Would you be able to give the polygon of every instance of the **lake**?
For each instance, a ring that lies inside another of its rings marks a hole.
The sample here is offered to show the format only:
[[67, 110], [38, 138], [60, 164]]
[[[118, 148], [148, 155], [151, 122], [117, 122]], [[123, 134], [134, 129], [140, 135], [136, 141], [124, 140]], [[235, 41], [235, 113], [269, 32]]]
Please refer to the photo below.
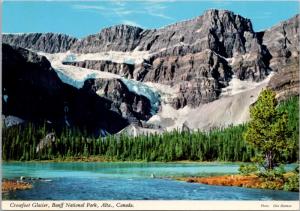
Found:
[[211, 175], [237, 173], [240, 164], [230, 163], [150, 163], [106, 162], [72, 162], [68, 163], [64, 162], [59, 163], [51, 162], [4, 162], [2, 165], [2, 177], [9, 179], [17, 179], [21, 176], [39, 178], [44, 179], [40, 181], [33, 181], [33, 189], [6, 193], [3, 194], [3, 199], [16, 200], [181, 200], [283, 200], [298, 200], [299, 193], [293, 192], [255, 189], [236, 187], [214, 186], [184, 182], [173, 180], [167, 177], [180, 176], [188, 176]]

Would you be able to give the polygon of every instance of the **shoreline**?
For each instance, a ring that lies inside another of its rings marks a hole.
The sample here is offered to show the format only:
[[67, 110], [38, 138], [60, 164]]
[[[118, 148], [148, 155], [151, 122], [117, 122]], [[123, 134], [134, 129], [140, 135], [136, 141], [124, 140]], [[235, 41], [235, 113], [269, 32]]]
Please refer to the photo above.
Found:
[[[206, 177], [179, 177], [175, 178], [176, 180], [191, 183], [196, 183], [208, 185], [221, 186], [229, 186], [247, 188], [263, 189], [274, 190], [284, 190], [284, 181], [282, 180], [264, 180], [264, 179], [253, 174], [251, 175], [229, 174], [231, 175], [210, 176]], [[290, 177], [295, 173], [289, 172], [288, 172], [284, 174], [285, 179]], [[290, 191], [293, 192], [300, 192], [298, 191]]]
[[2, 160], [2, 163], [35, 163], [33, 162], [42, 163], [64, 163], [68, 162], [73, 163], [80, 163], [97, 162], [101, 162], [106, 163], [110, 162], [115, 163], [168, 163], [181, 164], [179, 163], [186, 164], [199, 164], [197, 163], [206, 164], [211, 164], [215, 163], [220, 164], [245, 164], [250, 163], [252, 162], [232, 161], [196, 161], [188, 160], [168, 161], [156, 161], [136, 160], [126, 160], [108, 159], [101, 157], [96, 156], [92, 156], [90, 157], [72, 157], [63, 159], [57, 158], [50, 160], [37, 160], [39, 159], [33, 160], [24, 161], [14, 160]]
[[33, 187], [31, 183], [16, 180], [6, 179], [2, 179], [2, 193], [13, 192], [11, 191], [26, 190], [31, 189]]

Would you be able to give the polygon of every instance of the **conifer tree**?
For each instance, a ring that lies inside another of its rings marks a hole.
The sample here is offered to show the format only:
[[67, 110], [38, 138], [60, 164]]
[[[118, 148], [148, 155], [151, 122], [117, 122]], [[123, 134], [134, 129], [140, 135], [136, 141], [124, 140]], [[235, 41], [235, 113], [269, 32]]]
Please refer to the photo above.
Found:
[[260, 151], [265, 160], [265, 168], [269, 170], [274, 168], [276, 164], [281, 162], [279, 159], [282, 153], [289, 149], [289, 145], [288, 136], [289, 134], [287, 126], [288, 126], [288, 122], [287, 113], [283, 111], [281, 112], [276, 109], [278, 103], [275, 97], [275, 93], [269, 89], [264, 89], [261, 93], [255, 105], [250, 108], [250, 121], [247, 130], [244, 135], [246, 141], [252, 145]]

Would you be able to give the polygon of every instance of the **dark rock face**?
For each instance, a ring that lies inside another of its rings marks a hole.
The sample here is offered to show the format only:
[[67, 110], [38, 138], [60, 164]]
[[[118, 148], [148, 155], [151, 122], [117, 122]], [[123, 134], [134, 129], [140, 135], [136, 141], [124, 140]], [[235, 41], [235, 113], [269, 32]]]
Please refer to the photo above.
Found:
[[135, 49], [145, 51], [149, 51], [152, 53], [158, 53], [158, 51], [166, 50], [166, 54], [193, 53], [202, 51], [206, 49], [210, 49], [223, 56], [227, 57], [231, 57], [235, 54], [239, 53], [243, 54], [257, 48], [255, 45], [255, 37], [250, 20], [244, 18], [229, 11], [223, 10], [208, 10], [203, 15], [191, 20], [177, 23], [160, 29], [148, 30], [144, 30], [140, 28], [126, 25], [119, 25], [103, 29], [99, 34], [91, 35], [79, 41], [72, 46], [72, 51], [80, 53], [91, 53], [109, 51], [131, 51]]
[[299, 45], [300, 41], [299, 36], [299, 15], [297, 15], [292, 18], [286, 21], [281, 22], [279, 25], [275, 26], [268, 30], [263, 33], [263, 42], [269, 50], [272, 56], [272, 58], [270, 62], [270, 66], [275, 72], [274, 76], [270, 80], [269, 87], [276, 91], [279, 99], [285, 99], [291, 96], [299, 95]]
[[160, 83], [173, 85], [175, 84], [180, 86], [179, 95], [176, 99], [173, 100], [173, 104], [175, 108], [180, 108], [189, 105], [193, 107], [200, 105], [202, 103], [206, 103], [216, 99], [221, 92], [221, 88], [225, 87], [231, 78], [232, 73], [231, 69], [227, 64], [226, 60], [219, 56], [211, 50], [206, 50], [199, 53], [185, 55], [181, 57], [177, 56], [161, 57], [155, 60], [154, 61], [150, 70], [143, 80], [148, 81], [152, 81]]
[[266, 45], [272, 56], [272, 61], [271, 59], [270, 65], [275, 72], [279, 67], [276, 65], [284, 65], [285, 63], [282, 64], [285, 60], [291, 57], [295, 57], [299, 56], [299, 20], [300, 16], [298, 14], [292, 18], [286, 21], [284, 21], [268, 30], [263, 33], [263, 44]]
[[77, 38], [74, 38], [67, 35], [62, 34], [48, 33], [31, 33], [27, 34], [4, 34], [2, 37], [2, 42], [5, 43], [15, 46], [30, 49], [37, 51], [41, 51], [49, 53], [53, 53], [64, 52], [68, 51], [73, 44], [77, 41]]
[[151, 116], [151, 106], [150, 102], [146, 97], [138, 95], [134, 93], [129, 91], [126, 85], [119, 79], [90, 79], [85, 82], [83, 90], [85, 90], [96, 93], [100, 96], [110, 101], [111, 102], [110, 106], [110, 110], [117, 113], [123, 117], [123, 118], [127, 119], [129, 123], [133, 123], [140, 124], [140, 120], [148, 120]]
[[[48, 119], [52, 121], [54, 119], [58, 120], [63, 114], [61, 109], [63, 100], [60, 93], [63, 87], [63, 83], [59, 79], [46, 58], [24, 49], [3, 44], [2, 46], [3, 54], [3, 69], [2, 73], [3, 81], [3, 94], [8, 96], [7, 100], [3, 102], [3, 114], [11, 114], [26, 119], [31, 119], [35, 120]], [[52, 109], [47, 110], [47, 106]]]
[[99, 34], [91, 35], [75, 43], [72, 47], [72, 51], [80, 53], [91, 53], [107, 51], [111, 50], [116, 51], [130, 51], [134, 49], [138, 45], [140, 33], [144, 30], [140, 28], [132, 26], [124, 25], [115, 26], [103, 29]]
[[64, 65], [71, 65], [79, 67], [85, 68], [102, 71], [104, 72], [108, 72], [120, 75], [127, 78], [132, 79], [133, 77], [134, 65], [132, 64], [121, 63], [117, 63], [109, 61], [99, 60], [84, 60], [86, 61], [70, 62], [63, 62]]
[[292, 96], [296, 96], [299, 95], [299, 82], [300, 84], [299, 77], [299, 57], [297, 57], [292, 59], [292, 58], [288, 60], [286, 64], [277, 71], [272, 77], [269, 82], [268, 87], [272, 89], [277, 92], [277, 97], [279, 100], [283, 100], [287, 99]]
[[252, 27], [251, 21], [226, 10], [208, 10], [203, 15], [191, 20], [177, 23], [158, 30], [148, 31], [141, 35], [142, 36], [140, 44], [142, 50], [149, 50], [153, 53], [165, 48], [169, 53], [193, 53], [202, 51], [206, 49], [210, 49], [223, 56], [230, 57], [237, 53], [244, 53], [250, 51], [252, 47], [251, 45], [247, 46], [244, 44], [247, 37], [244, 36], [245, 32], [254, 33]]

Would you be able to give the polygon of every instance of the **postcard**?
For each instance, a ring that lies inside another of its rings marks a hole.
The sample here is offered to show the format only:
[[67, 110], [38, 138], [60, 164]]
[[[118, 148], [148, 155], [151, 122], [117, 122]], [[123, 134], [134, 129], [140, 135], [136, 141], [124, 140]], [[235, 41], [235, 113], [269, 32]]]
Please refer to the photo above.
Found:
[[6, 0], [2, 4], [2, 80], [1, 99], [2, 103], [1, 158], [2, 210], [299, 210], [299, 7], [299, 1], [247, 1], [155, 0], [33, 1]]

